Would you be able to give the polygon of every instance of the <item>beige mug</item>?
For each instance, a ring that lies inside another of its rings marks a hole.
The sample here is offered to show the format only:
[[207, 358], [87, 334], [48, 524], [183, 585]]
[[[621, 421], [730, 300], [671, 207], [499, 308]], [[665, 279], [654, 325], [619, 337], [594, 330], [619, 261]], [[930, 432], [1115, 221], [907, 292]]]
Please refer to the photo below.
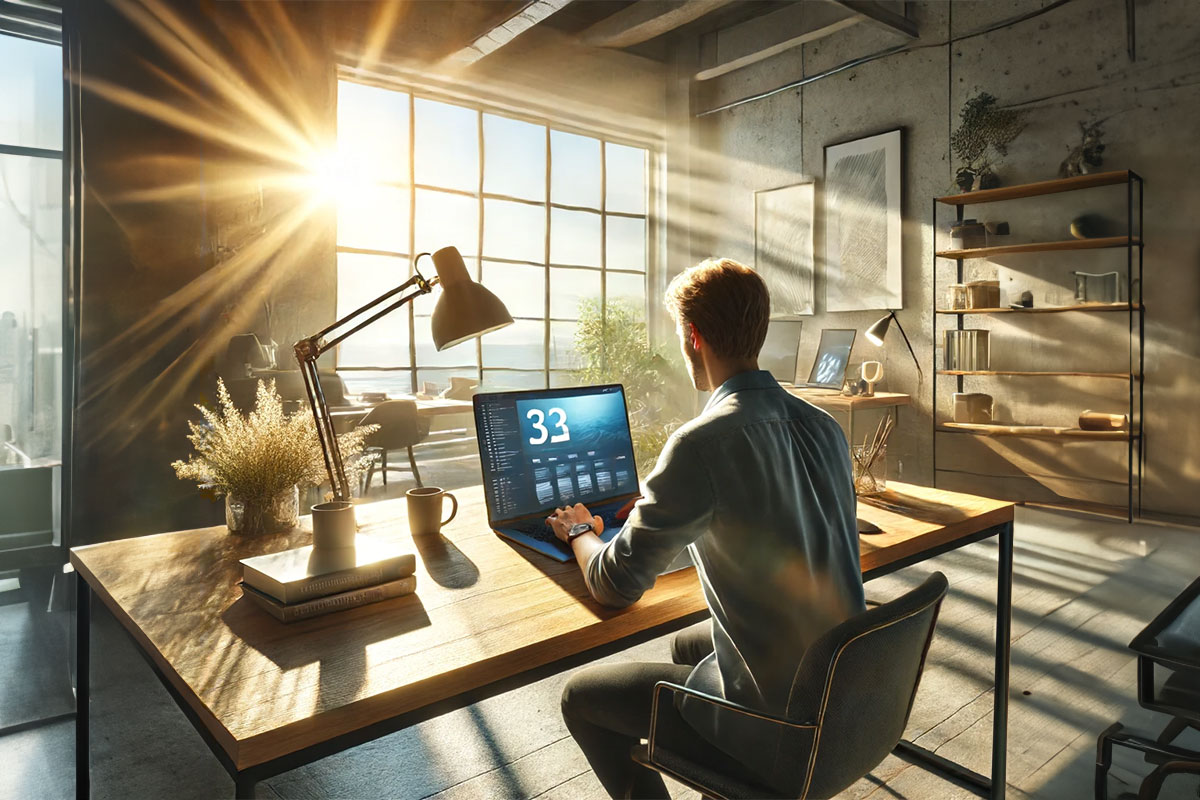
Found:
[[[458, 511], [458, 503], [454, 495], [438, 487], [420, 487], [406, 491], [409, 525], [412, 535], [435, 534], [440, 532], [441, 527], [452, 521]], [[452, 502], [452, 509], [448, 517], [440, 519], [446, 497]]]

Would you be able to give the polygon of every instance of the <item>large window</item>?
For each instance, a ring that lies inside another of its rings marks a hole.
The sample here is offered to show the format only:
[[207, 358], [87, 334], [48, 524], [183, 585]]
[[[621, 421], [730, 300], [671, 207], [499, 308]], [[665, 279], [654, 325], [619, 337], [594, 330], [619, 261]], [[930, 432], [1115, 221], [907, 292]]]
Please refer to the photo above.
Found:
[[[454, 244], [461, 252], [474, 276], [502, 298], [515, 319], [513, 326], [441, 352], [435, 351], [428, 328], [437, 292], [361, 331], [339, 347], [336, 366], [352, 392], [442, 390], [454, 376], [480, 381], [484, 388], [539, 388], [569, 383], [577, 361], [574, 344], [581, 306], [626, 298], [644, 307], [648, 261], [648, 149], [557, 129], [543, 122], [511, 117], [389, 89], [342, 81], [338, 92], [338, 315], [344, 315], [409, 277], [413, 255]], [[429, 276], [433, 265], [424, 259], [420, 269]]]

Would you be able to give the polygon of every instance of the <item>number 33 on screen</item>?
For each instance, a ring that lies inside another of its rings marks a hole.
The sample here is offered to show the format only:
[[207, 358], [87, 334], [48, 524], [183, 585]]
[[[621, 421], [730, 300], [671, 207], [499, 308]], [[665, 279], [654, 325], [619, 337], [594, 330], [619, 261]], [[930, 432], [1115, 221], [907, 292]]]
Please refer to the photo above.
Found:
[[[529, 445], [540, 445], [546, 443], [548, 438], [550, 443], [557, 443], [570, 441], [570, 433], [566, 421], [566, 413], [562, 408], [553, 407], [544, 413], [539, 409], [531, 409], [527, 411], [526, 418], [532, 420], [532, 426], [539, 435], [529, 438]], [[551, 435], [545, 424], [547, 415], [556, 419], [552, 424], [557, 432]]]

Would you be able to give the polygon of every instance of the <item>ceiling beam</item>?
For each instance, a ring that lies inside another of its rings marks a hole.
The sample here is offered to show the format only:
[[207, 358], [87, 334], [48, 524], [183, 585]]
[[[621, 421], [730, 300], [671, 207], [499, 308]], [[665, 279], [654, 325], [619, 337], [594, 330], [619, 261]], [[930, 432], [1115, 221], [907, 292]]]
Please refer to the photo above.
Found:
[[717, 62], [697, 72], [694, 77], [698, 81], [710, 80], [769, 58], [809, 42], [814, 41], [859, 23], [864, 18], [838, 5], [806, 2], [795, 4], [715, 33]]
[[729, 4], [733, 0], [640, 0], [632, 5], [595, 23], [580, 34], [581, 41], [586, 45], [616, 48], [627, 47], [647, 41], [676, 29]]
[[503, 22], [497, 25], [460, 50], [447, 56], [442, 63], [446, 65], [464, 67], [474, 63], [505, 46], [521, 34], [569, 4], [573, 0], [530, 0], [515, 13]]
[[865, 21], [892, 32], [899, 33], [909, 38], [918, 38], [917, 25], [905, 15], [895, 12], [878, 0], [832, 0], [837, 4], [862, 15]]

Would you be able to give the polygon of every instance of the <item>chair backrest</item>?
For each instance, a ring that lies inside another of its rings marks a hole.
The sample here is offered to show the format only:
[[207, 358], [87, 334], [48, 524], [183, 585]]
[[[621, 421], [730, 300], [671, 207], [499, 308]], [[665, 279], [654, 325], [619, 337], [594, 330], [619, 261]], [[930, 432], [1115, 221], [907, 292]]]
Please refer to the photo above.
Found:
[[[318, 380], [325, 398], [327, 406], [338, 406], [347, 404], [344, 381], [338, 373], [327, 371], [319, 371]], [[306, 398], [301, 382], [301, 398]]]
[[817, 728], [807, 764], [793, 763], [788, 788], [799, 788], [798, 797], [830, 798], [864, 776], [889, 754], [901, 738], [910, 714], [947, 581], [943, 574], [935, 571], [920, 586], [894, 600], [846, 620], [818, 639], [805, 653], [792, 688], [787, 715], [790, 719], [815, 722]]
[[361, 425], [380, 425], [380, 430], [368, 437], [366, 445], [391, 450], [404, 448], [418, 443], [423, 437], [416, 402], [409, 399], [396, 399], [385, 401], [371, 408], [359, 423]]

